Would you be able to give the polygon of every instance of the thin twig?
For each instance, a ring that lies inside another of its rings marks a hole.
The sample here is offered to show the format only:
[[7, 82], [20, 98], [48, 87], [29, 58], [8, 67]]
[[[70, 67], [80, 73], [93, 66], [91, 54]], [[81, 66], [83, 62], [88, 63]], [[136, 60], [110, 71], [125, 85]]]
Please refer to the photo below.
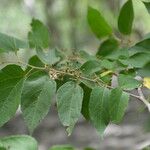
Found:
[[138, 88], [138, 93], [141, 101], [143, 101], [143, 102], [147, 107], [150, 113], [150, 104], [146, 99], [142, 91], [141, 87]]
[[[26, 63], [21, 61], [17, 61], [19, 62], [1, 62], [1, 64], [8, 64], [15, 63], [25, 65], [31, 67], [31, 70], [25, 75], [29, 75], [27, 74], [29, 73], [34, 69], [41, 70], [45, 70], [50, 71], [63, 75], [68, 75], [73, 77], [77, 79], [80, 79], [78, 78], [85, 80], [95, 83], [99, 84], [98, 85], [106, 87], [110, 89], [112, 89], [114, 88], [110, 86], [105, 83], [105, 82], [98, 78], [93, 78], [95, 79], [88, 78], [84, 76], [79, 75], [81, 74], [77, 75], [77, 74], [66, 71], [54, 69], [55, 68], [39, 67], [32, 65]], [[141, 88], [138, 88], [138, 92], [139, 96], [137, 95], [135, 95], [126, 91], [124, 91], [124, 92], [137, 99], [142, 101], [147, 107], [150, 113], [150, 103], [146, 100], [142, 91]]]

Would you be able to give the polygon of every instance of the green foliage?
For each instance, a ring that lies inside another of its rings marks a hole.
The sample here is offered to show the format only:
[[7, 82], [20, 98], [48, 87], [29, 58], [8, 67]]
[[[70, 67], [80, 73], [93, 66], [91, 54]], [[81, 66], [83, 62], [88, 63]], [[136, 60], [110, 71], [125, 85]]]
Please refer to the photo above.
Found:
[[91, 120], [94, 125], [100, 134], [101, 136], [104, 132], [104, 131], [109, 123], [109, 104], [110, 90], [106, 88], [101, 87], [97, 87], [93, 89], [91, 95], [89, 105], [89, 111]]
[[111, 35], [112, 34], [112, 30], [111, 28], [103, 17], [100, 12], [95, 9], [91, 7], [89, 7], [88, 10], [88, 17], [87, 15], [89, 26], [90, 24], [90, 27], [93, 32], [97, 37], [98, 38], [100, 38]]
[[[2, 62], [5, 67], [0, 69], [0, 126], [2, 126], [14, 116], [20, 104], [23, 116], [31, 134], [34, 130], [47, 114], [51, 105], [55, 94], [56, 96], [57, 111], [61, 122], [67, 129], [68, 134], [71, 134], [76, 123], [82, 114], [86, 120], [91, 121], [102, 137], [106, 128], [111, 123], [118, 123], [122, 120], [128, 105], [129, 96], [132, 96], [142, 101], [150, 112], [150, 104], [148, 100], [138, 95], [131, 94], [129, 91], [139, 89], [146, 84], [143, 83], [145, 78], [149, 81], [150, 71], [149, 67], [150, 61], [150, 39], [148, 36], [132, 46], [126, 35], [131, 34], [134, 16], [132, 0], [128, 0], [122, 8], [119, 16], [118, 23], [119, 31], [126, 36], [122, 38], [115, 33], [99, 11], [94, 9], [91, 7], [88, 8], [88, 23], [95, 36], [102, 40], [100, 46], [94, 56], [84, 51], [72, 52], [61, 51], [61, 50], [49, 47], [50, 42], [50, 38], [48, 30], [39, 20], [33, 19], [31, 25], [31, 30], [28, 35], [28, 43], [23, 42], [15, 38], [10, 37], [0, 33], [0, 52], [6, 53], [9, 52], [13, 52], [17, 55], [16, 51], [23, 48], [27, 50], [28, 46], [36, 53], [27, 63], [18, 60], [17, 64], [12, 62]], [[37, 149], [36, 141], [28, 137], [16, 137], [0, 139], [0, 149], [7, 149], [7, 146], [11, 146], [10, 150], [22, 150], [27, 149], [32, 150]], [[49, 150], [72, 150], [73, 148], [69, 146], [55, 146]], [[112, 80], [114, 76], [118, 81], [117, 87], [112, 86]], [[136, 79], [137, 75], [141, 77], [141, 81]], [[149, 83], [145, 86], [149, 89]], [[20, 67], [24, 66], [23, 69]]]
[[56, 85], [55, 81], [52, 80], [44, 73], [37, 71], [39, 72], [36, 72], [32, 73], [24, 83], [24, 87], [23, 89], [21, 101], [21, 107], [23, 114], [25, 120], [28, 126], [30, 132], [32, 133], [35, 128], [39, 123], [47, 114], [49, 110], [51, 103], [53, 97], [56, 90]]
[[120, 32], [126, 35], [130, 34], [132, 30], [132, 27], [134, 16], [133, 4], [132, 0], [127, 0], [127, 1], [122, 8], [119, 15], [118, 22], [118, 27]]
[[101, 44], [98, 50], [97, 55], [97, 56], [102, 57], [104, 57], [110, 54], [111, 53], [112, 53], [116, 50], [118, 49], [119, 45], [118, 41], [117, 40], [113, 38], [110, 38], [108, 39]]
[[20, 49], [24, 49], [28, 48], [28, 44], [25, 42], [16, 38], [12, 37], [2, 33], [0, 33], [0, 53], [9, 52], [16, 52]]
[[71, 131], [70, 130], [75, 124], [79, 118], [81, 113], [82, 104], [83, 96], [83, 91], [81, 87], [74, 82], [67, 82], [58, 89], [57, 94], [57, 99], [58, 113], [60, 120], [61, 121], [63, 125], [68, 127], [68, 131], [70, 135], [71, 133], [70, 134]]
[[16, 135], [18, 136], [13, 136], [1, 138], [0, 141], [0, 147], [1, 145], [3, 149], [0, 150], [38, 150], [37, 142], [32, 138], [26, 135], [18, 135], [20, 136]]
[[45, 64], [53, 65], [54, 64], [60, 61], [60, 57], [58, 52], [57, 49], [47, 50], [43, 51], [45, 50], [37, 49], [37, 54], [41, 61]]
[[34, 48], [39, 49], [44, 48], [48, 48], [49, 46], [50, 39], [49, 34], [47, 27], [46, 28], [44, 24], [43, 26], [43, 23], [38, 20], [34, 19], [33, 19], [31, 24], [32, 30], [29, 32], [28, 37], [30, 48]]
[[22, 88], [24, 80], [23, 78], [24, 74], [23, 69], [22, 71], [21, 67], [14, 65], [8, 65], [0, 71], [0, 106], [0, 114], [2, 114], [0, 118], [0, 126], [4, 125], [4, 123], [5, 123], [15, 115], [16, 111], [17, 110], [20, 103], [21, 99]]
[[129, 96], [128, 94], [123, 92], [120, 88], [115, 88], [117, 89], [114, 89], [111, 91], [109, 103], [109, 113], [111, 122], [115, 123], [119, 123], [122, 119], [126, 110], [126, 109], [128, 105]]
[[148, 12], [150, 13], [150, 2], [143, 2]]
[[101, 69], [101, 63], [100, 62], [95, 60], [90, 60], [92, 61], [88, 61], [83, 64], [80, 69], [81, 69], [81, 70], [84, 74], [91, 75], [95, 73], [96, 72], [100, 71]]
[[120, 87], [124, 90], [132, 90], [139, 87], [141, 85], [140, 81], [138, 81], [131, 76], [129, 75], [120, 74], [118, 78], [118, 83]]

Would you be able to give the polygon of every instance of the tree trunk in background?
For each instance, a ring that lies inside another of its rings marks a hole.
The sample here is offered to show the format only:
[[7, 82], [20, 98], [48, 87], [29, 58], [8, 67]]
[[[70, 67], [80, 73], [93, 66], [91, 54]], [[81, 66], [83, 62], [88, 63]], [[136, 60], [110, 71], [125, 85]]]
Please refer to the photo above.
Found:
[[68, 0], [68, 9], [70, 24], [70, 34], [69, 32], [70, 42], [71, 48], [75, 49], [76, 51], [77, 47], [77, 16], [78, 18], [76, 8], [77, 0]]
[[57, 47], [55, 46], [60, 47], [61, 47], [61, 38], [57, 22], [57, 18], [56, 20], [55, 16], [52, 15], [52, 11], [54, 4], [55, 0], [45, 0], [45, 9], [46, 21], [49, 28], [52, 39], [51, 37], [52, 42], [51, 40], [51, 46], [53, 47]]
[[108, 5], [110, 8], [112, 12], [113, 14], [114, 12], [114, 15], [118, 14], [119, 8], [120, 10], [120, 5], [122, 0], [110, 0], [106, 2], [108, 3]]

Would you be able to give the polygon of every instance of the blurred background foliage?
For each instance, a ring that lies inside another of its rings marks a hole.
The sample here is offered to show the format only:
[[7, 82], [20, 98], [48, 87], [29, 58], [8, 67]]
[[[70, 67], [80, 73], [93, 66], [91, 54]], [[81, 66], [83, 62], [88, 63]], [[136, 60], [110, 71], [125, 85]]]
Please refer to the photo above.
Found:
[[[106, 20], [112, 25], [115, 30], [117, 30], [117, 19], [119, 10], [125, 1], [126, 0], [10, 0], [0, 0], [0, 31], [23, 39], [27, 38], [27, 33], [30, 29], [30, 22], [33, 17], [37, 18], [43, 21], [49, 28], [51, 36], [51, 47], [58, 47], [63, 49], [88, 50], [93, 50], [98, 48], [100, 41], [96, 39], [88, 27], [86, 18], [87, 10], [88, 5], [89, 5], [100, 10], [102, 14], [106, 17]], [[137, 39], [143, 37], [143, 35], [150, 31], [150, 17], [143, 4], [140, 0], [134, 0], [135, 18], [136, 18], [134, 24], [135, 28], [134, 29], [135, 33], [134, 38]]]

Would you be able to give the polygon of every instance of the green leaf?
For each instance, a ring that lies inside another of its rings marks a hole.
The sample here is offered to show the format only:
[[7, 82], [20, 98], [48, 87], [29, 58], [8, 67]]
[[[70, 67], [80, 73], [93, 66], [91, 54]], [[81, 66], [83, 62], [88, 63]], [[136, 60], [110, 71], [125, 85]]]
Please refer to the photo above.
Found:
[[109, 104], [109, 108], [110, 120], [114, 123], [119, 123], [122, 119], [124, 115], [126, 109], [128, 105], [129, 97], [129, 95], [123, 92], [121, 89], [117, 88], [115, 90], [114, 88], [111, 92]]
[[45, 73], [38, 71], [39, 72], [34, 72], [33, 74], [29, 76], [27, 80], [25, 81], [23, 90], [22, 94], [21, 103], [21, 107], [25, 121], [26, 122], [30, 132], [31, 134], [33, 131], [41, 121], [47, 114], [51, 105], [51, 102], [56, 90], [56, 85], [55, 81], [51, 80]]
[[85, 120], [89, 120], [90, 119], [89, 110], [89, 102], [92, 89], [88, 87], [84, 84], [81, 84], [82, 89], [84, 90], [84, 94], [82, 106], [82, 111], [81, 111], [83, 116], [87, 119]]
[[79, 55], [83, 60], [88, 61], [92, 60], [96, 60], [97, 58], [94, 56], [85, 51], [81, 50], [79, 51]]
[[91, 75], [101, 70], [101, 63], [98, 61], [90, 60], [92, 61], [88, 61], [83, 64], [80, 69], [81, 69], [82, 72], [87, 75]]
[[80, 79], [80, 83], [81, 82], [87, 86], [88, 87], [92, 89], [100, 84], [97, 84], [99, 83], [93, 82], [92, 78], [91, 81], [89, 77], [89, 80], [83, 79], [84, 78]]
[[142, 53], [138, 53], [136, 54], [132, 56], [131, 56], [129, 60], [127, 60], [127, 63], [133, 67], [137, 68], [141, 68], [145, 66], [146, 64], [150, 62], [150, 54]]
[[145, 6], [149, 14], [150, 12], [150, 2], [143, 2], [143, 3]]
[[81, 87], [79, 85], [72, 81], [66, 83], [59, 88], [57, 92], [57, 101], [58, 113], [60, 120], [64, 126], [70, 127], [75, 125], [75, 124], [79, 118], [81, 114], [82, 103], [83, 97], [83, 91]]
[[120, 32], [126, 35], [129, 35], [131, 33], [132, 29], [132, 28], [134, 17], [133, 3], [132, 0], [128, 0], [123, 6], [120, 12], [118, 20], [118, 27]]
[[31, 24], [32, 30], [28, 33], [28, 37], [30, 48], [37, 48], [35, 49], [48, 48], [49, 46], [50, 39], [49, 35], [49, 32], [47, 28], [43, 23], [36, 19], [33, 19]]
[[41, 61], [37, 56], [37, 55], [33, 56], [29, 59], [29, 60], [28, 64], [31, 65], [39, 67], [44, 67], [44, 65]]
[[146, 53], [150, 55], [150, 39], [148, 38], [146, 39], [145, 39], [139, 42], [134, 46], [129, 49], [129, 56], [132, 56], [139, 53]]
[[25, 42], [14, 37], [12, 37], [2, 33], [0, 33], [0, 53], [7, 52], [15, 52], [19, 50], [19, 49], [23, 49], [28, 48], [28, 44]]
[[[33, 56], [29, 59], [28, 64], [33, 66], [40, 67], [45, 67], [45, 66], [37, 56], [36, 54], [35, 56]], [[29, 71], [31, 72], [30, 73], [31, 73], [36, 71], [38, 71], [29, 66], [28, 65], [25, 71], [27, 74], [28, 72]], [[32, 69], [32, 71], [31, 71], [30, 70]]]
[[3, 150], [38, 150], [38, 146], [36, 141], [32, 137], [25, 135], [19, 135], [17, 136], [13, 136], [5, 137], [0, 139], [0, 145], [3, 145], [6, 149]]
[[147, 63], [144, 67], [139, 69], [138, 71], [137, 69], [138, 75], [139, 75], [143, 77], [150, 77], [150, 62], [148, 63]]
[[117, 50], [119, 46], [119, 44], [117, 40], [113, 38], [110, 38], [106, 40], [101, 44], [99, 49], [98, 50], [97, 54], [96, 55], [100, 57], [102, 57], [100, 56], [104, 57], [110, 54], [111, 53], [113, 53], [113, 51]]
[[48, 150], [74, 150], [74, 148], [72, 146], [68, 145], [56, 145], [52, 147]]
[[122, 74], [120, 74], [118, 78], [118, 83], [121, 88], [125, 90], [132, 90], [139, 87], [141, 84], [141, 82], [135, 79], [131, 76]]
[[91, 95], [89, 105], [89, 111], [91, 120], [95, 127], [98, 131], [101, 134], [99, 135], [103, 135], [104, 131], [109, 123], [109, 119], [110, 119], [109, 115], [108, 111], [109, 113], [109, 104], [110, 90], [106, 88], [102, 87], [97, 87], [93, 89]]
[[118, 60], [120, 58], [128, 58], [129, 54], [128, 53], [128, 49], [124, 48], [122, 48], [114, 50], [111, 54], [110, 52], [107, 56], [104, 57], [111, 60]]
[[88, 8], [88, 13], [87, 17], [89, 25], [94, 34], [98, 37], [96, 38], [100, 38], [98, 39], [111, 35], [112, 33], [112, 28], [111, 28], [103, 17], [100, 12], [95, 9], [91, 7]]
[[105, 59], [101, 61], [101, 64], [102, 68], [108, 69], [109, 70], [113, 70], [115, 67], [115, 62], [107, 60], [108, 59]]
[[58, 53], [57, 49], [45, 50], [46, 51], [39, 49], [37, 49], [37, 54], [39, 58], [44, 64], [48, 64], [51, 65], [56, 63], [60, 61], [61, 57], [60, 59], [59, 52]]
[[1, 113], [0, 122], [0, 126], [4, 125], [5, 123], [15, 115], [16, 111], [17, 110], [20, 103], [22, 88], [24, 80], [23, 78], [24, 74], [23, 70], [18, 66], [14, 65], [9, 65], [7, 66], [1, 70], [0, 71], [0, 106], [0, 115]]

